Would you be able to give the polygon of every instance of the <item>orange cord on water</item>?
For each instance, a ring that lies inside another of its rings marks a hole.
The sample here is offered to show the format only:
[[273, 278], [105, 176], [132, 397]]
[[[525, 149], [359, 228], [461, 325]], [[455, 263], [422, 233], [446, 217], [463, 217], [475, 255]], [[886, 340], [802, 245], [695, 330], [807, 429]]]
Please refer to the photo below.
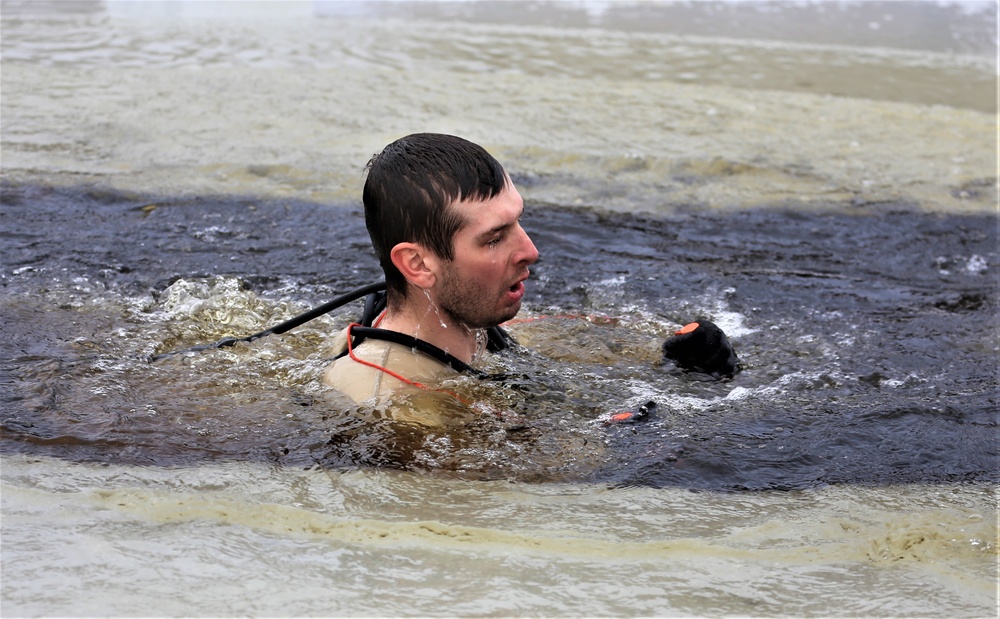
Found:
[[570, 319], [585, 320], [597, 324], [614, 324], [618, 322], [618, 319], [606, 316], [596, 315], [574, 314], [557, 314], [553, 315], [546, 315], [509, 320], [501, 326], [508, 326], [529, 323], [549, 319]]

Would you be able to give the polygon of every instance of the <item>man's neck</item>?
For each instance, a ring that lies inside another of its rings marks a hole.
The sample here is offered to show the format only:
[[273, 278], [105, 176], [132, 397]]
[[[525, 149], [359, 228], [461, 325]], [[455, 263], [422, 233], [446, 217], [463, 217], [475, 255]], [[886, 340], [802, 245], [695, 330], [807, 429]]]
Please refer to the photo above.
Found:
[[384, 318], [380, 323], [379, 327], [413, 336], [438, 347], [466, 363], [471, 363], [478, 349], [478, 332], [455, 321], [434, 305], [424, 294], [412, 295], [408, 298], [398, 307], [388, 309]]

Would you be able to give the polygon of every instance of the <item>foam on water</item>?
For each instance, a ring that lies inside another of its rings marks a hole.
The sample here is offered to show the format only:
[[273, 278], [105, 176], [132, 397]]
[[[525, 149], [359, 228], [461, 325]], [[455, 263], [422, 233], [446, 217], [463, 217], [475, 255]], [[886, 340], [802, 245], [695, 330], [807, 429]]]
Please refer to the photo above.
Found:
[[[990, 566], [994, 552], [990, 493], [968, 487], [925, 491], [902, 488], [890, 499], [834, 488], [792, 495], [724, 495], [552, 485], [524, 487], [501, 483], [451, 483], [372, 471], [332, 473], [231, 464], [198, 467], [180, 476], [163, 469], [76, 465], [14, 456], [4, 459], [5, 556], [18, 559], [27, 578], [15, 587], [4, 586], [5, 612], [58, 614], [124, 612], [153, 602], [164, 614], [185, 614], [195, 607], [207, 614], [308, 614], [322, 607], [326, 613], [431, 614], [441, 606], [508, 614], [532, 608], [561, 608], [568, 612], [693, 612], [706, 604], [685, 593], [688, 585], [714, 589], [712, 608], [734, 614], [754, 612], [820, 614], [836, 591], [878, 585], [865, 599], [835, 596], [842, 611], [861, 615], [874, 607], [897, 616], [943, 612], [970, 616], [991, 603]], [[446, 565], [462, 559], [464, 577], [451, 583]], [[766, 597], [743, 591], [744, 583], [769, 582]], [[371, 597], [371, 586], [392, 579], [386, 595]], [[77, 572], [106, 574], [99, 582], [77, 579]], [[671, 585], [672, 593], [645, 585], [650, 579]], [[614, 592], [605, 587], [610, 572], [615, 575]], [[919, 580], [923, 593], [910, 592], [910, 583]], [[502, 595], [511, 586], [528, 594]], [[255, 596], [245, 595], [248, 582], [255, 586]], [[487, 582], [489, 591], [470, 585]]]

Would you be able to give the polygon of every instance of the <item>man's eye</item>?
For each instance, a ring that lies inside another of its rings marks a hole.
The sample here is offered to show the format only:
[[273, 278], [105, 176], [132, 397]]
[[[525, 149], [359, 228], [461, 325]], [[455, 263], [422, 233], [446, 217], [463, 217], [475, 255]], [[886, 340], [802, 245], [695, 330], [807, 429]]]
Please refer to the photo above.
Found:
[[503, 236], [501, 235], [489, 240], [487, 244], [490, 248], [495, 248], [503, 240]]

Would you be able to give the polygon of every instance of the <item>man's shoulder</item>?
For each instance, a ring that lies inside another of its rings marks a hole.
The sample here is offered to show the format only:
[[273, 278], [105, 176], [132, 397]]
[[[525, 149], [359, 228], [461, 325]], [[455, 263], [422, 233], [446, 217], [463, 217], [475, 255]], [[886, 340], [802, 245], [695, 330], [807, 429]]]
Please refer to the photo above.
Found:
[[353, 348], [354, 358], [347, 354], [334, 361], [324, 372], [323, 383], [346, 394], [358, 403], [374, 399], [380, 401], [399, 390], [413, 387], [413, 382], [422, 383], [434, 382], [456, 373], [451, 368], [428, 356], [405, 346], [393, 342], [369, 339]]

